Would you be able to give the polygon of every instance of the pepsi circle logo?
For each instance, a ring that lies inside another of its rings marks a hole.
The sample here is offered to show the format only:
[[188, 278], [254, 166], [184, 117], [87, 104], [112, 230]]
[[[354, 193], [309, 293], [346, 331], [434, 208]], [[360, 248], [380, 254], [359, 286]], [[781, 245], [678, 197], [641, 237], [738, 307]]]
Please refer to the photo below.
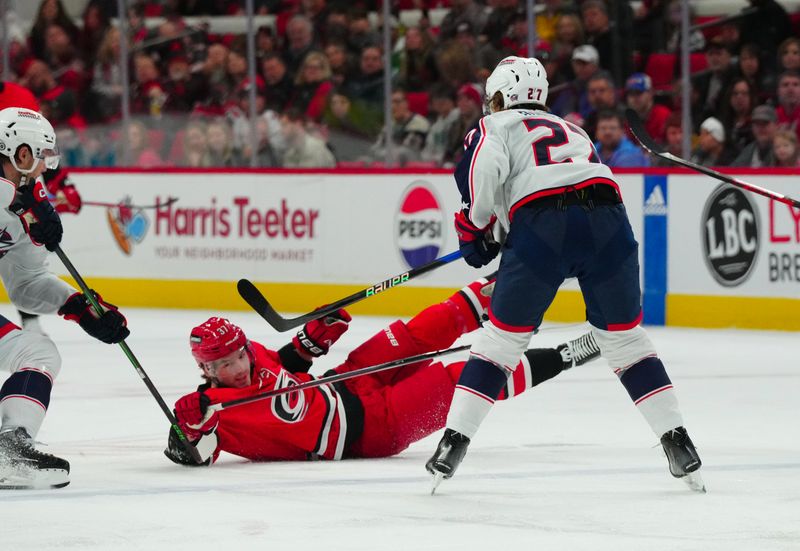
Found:
[[402, 197], [395, 223], [395, 238], [397, 246], [408, 266], [414, 268], [421, 266], [437, 258], [444, 245], [444, 213], [440, 202], [429, 187], [427, 182], [419, 180], [409, 185]]

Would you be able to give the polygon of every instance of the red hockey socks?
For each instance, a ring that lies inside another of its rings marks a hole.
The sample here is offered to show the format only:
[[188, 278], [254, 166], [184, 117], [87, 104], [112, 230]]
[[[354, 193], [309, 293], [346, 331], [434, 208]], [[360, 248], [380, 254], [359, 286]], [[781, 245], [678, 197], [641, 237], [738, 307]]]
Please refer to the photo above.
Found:
[[447, 299], [444, 303], [453, 309], [458, 327], [462, 334], [471, 332], [482, 325], [484, 317], [488, 309], [496, 277], [495, 273], [484, 278], [480, 278], [466, 286]]

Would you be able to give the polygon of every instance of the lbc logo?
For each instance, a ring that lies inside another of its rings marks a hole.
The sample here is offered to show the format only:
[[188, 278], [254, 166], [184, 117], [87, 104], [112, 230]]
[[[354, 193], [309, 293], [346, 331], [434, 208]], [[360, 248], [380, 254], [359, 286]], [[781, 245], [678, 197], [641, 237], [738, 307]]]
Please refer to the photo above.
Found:
[[758, 249], [758, 222], [756, 210], [744, 192], [731, 186], [721, 186], [712, 193], [705, 206], [703, 217], [703, 244], [706, 263], [713, 277], [723, 286], [736, 286], [745, 281], [751, 272], [756, 261]]

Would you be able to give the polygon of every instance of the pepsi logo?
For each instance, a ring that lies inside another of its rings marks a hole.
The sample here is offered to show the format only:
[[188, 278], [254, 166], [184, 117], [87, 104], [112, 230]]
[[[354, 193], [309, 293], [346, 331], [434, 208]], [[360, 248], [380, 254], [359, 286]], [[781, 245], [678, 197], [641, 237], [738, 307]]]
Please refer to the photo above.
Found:
[[421, 266], [437, 258], [444, 245], [444, 212], [439, 201], [425, 181], [418, 180], [409, 185], [403, 194], [395, 223], [395, 238], [397, 246], [408, 266], [414, 268]]

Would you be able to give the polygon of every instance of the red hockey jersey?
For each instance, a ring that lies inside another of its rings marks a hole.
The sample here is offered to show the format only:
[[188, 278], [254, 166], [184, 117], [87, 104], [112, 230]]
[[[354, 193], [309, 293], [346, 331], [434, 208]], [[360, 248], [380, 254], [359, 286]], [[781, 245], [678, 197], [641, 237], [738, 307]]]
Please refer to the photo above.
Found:
[[[349, 396], [343, 397], [337, 389], [330, 385], [323, 385], [312, 389], [284, 394], [274, 398], [222, 410], [217, 431], [218, 445], [214, 455], [214, 461], [222, 450], [252, 460], [301, 460], [319, 458], [338, 460], [342, 458], [346, 445], [356, 434], [349, 435], [345, 404]], [[214, 404], [295, 385], [315, 378], [307, 373], [291, 373], [282, 367], [278, 353], [252, 341], [250, 345], [254, 365], [251, 386], [242, 389], [226, 388], [210, 388], [204, 391]]]

